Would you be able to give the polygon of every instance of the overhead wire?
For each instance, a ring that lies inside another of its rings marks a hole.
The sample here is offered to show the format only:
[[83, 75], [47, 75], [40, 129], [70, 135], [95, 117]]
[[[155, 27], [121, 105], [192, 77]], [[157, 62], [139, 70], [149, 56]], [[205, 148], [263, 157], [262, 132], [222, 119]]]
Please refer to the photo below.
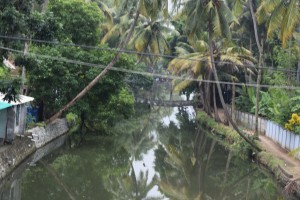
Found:
[[[27, 38], [23, 37], [11, 36], [0, 35], [0, 38], [5, 39], [16, 40], [25, 41], [29, 41], [37, 43], [51, 44], [54, 45], [67, 46], [78, 47], [88, 49], [101, 50], [106, 51], [119, 52], [129, 54], [133, 54], [143, 56], [154, 56], [163, 58], [168, 59], [189, 60], [192, 61], [204, 61], [196, 58], [189, 58], [171, 55], [163, 54], [158, 54], [146, 52], [140, 52], [132, 50], [130, 50], [122, 49], [124, 50], [112, 48], [106, 47], [107, 48], [96, 46], [86, 45], [70, 43], [63, 43], [61, 42], [44, 40]], [[265, 69], [274, 71], [278, 71], [290, 73], [297, 73], [297, 71], [277, 68], [271, 67], [260, 67], [248, 64], [244, 64], [242, 65], [234, 64], [241, 67], [257, 69]], [[219, 64], [232, 64], [231, 62], [221, 61], [214, 61], [214, 63]]]
[[[222, 84], [240, 86], [257, 87], [257, 84], [246, 83], [236, 82], [218, 81], [210, 80], [199, 80], [201, 79], [182, 77], [178, 76], [161, 74], [142, 71], [133, 70], [115, 67], [111, 67], [109, 70], [127, 73], [155, 77], [173, 80], [181, 80], [194, 81], [204, 83], [218, 83]], [[57, 57], [39, 54], [33, 53], [27, 53], [27, 56], [31, 55], [32, 56], [49, 59], [60, 61], [68, 63], [75, 64], [92, 67], [98, 67], [103, 69], [107, 66], [104, 65], [91, 63], [80, 61], [65, 58], [61, 57]], [[300, 87], [295, 86], [283, 85], [269, 85], [261, 84], [263, 85], [259, 85], [259, 87], [264, 88], [270, 88], [287, 89], [300, 90]], [[13, 52], [20, 54], [23, 54], [23, 51], [18, 50], [0, 46], [0, 50], [1, 49]]]

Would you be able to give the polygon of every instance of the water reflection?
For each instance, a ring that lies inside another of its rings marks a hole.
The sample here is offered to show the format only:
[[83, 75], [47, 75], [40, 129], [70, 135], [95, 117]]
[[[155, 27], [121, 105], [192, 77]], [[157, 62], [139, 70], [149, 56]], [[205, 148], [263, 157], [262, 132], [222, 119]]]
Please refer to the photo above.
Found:
[[[59, 148], [37, 162], [15, 179], [15, 191], [11, 190], [13, 184], [2, 192], [2, 199], [15, 200], [24, 199], [33, 200], [48, 199], [59, 200], [74, 199], [107, 200], [114, 199], [118, 200], [171, 199], [185, 200], [212, 199], [276, 199], [278, 195], [276, 187], [272, 180], [259, 169], [250, 161], [244, 160], [222, 147], [203, 129], [193, 120], [193, 112], [188, 108], [180, 108], [172, 110], [156, 108], [150, 112], [142, 112], [134, 119], [125, 122], [120, 122], [118, 126], [113, 129], [115, 136], [110, 138], [106, 137], [94, 137], [86, 138], [82, 145], [74, 148], [67, 143], [63, 148]], [[7, 193], [14, 193], [13, 197], [4, 197]], [[38, 161], [38, 157], [32, 160]]]
[[157, 130], [161, 143], [156, 151], [156, 170], [159, 174], [160, 179], [158, 183], [160, 189], [165, 195], [171, 199], [186, 200], [211, 199], [276, 199], [278, 195], [277, 189], [273, 181], [257, 169], [256, 165], [253, 165], [250, 161], [244, 160], [237, 156], [233, 156], [233, 152], [227, 151], [221, 146], [218, 145], [214, 139], [210, 138], [206, 131], [196, 126], [195, 122], [189, 119], [188, 114], [184, 109], [180, 109], [176, 115], [177, 120], [180, 125], [176, 124], [171, 121], [168, 126], [162, 124]]

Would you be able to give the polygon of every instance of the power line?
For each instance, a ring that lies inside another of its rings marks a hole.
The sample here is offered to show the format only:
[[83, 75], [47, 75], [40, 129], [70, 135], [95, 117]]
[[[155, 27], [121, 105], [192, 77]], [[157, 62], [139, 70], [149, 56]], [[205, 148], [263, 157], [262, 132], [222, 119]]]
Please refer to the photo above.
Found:
[[[133, 70], [114, 67], [111, 67], [109, 70], [127, 73], [131, 74], [135, 74], [147, 76], [163, 78], [172, 80], [193, 81], [204, 83], [218, 83], [223, 84], [240, 86], [257, 87], [257, 85], [256, 84], [246, 83], [236, 83], [223, 81], [205, 80], [201, 80], [194, 78], [186, 78], [178, 76], [171, 75], [167, 75], [154, 73], [142, 71]], [[92, 67], [98, 67], [103, 69], [107, 66], [104, 65], [91, 63], [80, 61], [63, 58], [59, 57], [55, 57], [51, 56], [32, 53], [28, 53], [27, 55], [31, 55], [37, 57], [45, 58], [64, 62], [69, 63]], [[287, 89], [300, 90], [300, 87], [283, 85], [260, 85], [261, 88], [268, 88]], [[0, 50], [1, 49], [17, 53], [19, 54], [23, 54], [23, 51], [18, 50], [4, 47], [0, 46]]]
[[[203, 62], [204, 61], [199, 59], [193, 58], [180, 57], [176, 56], [163, 54], [157, 54], [151, 53], [141, 52], [130, 50], [123, 50], [111, 48], [98, 47], [98, 46], [85, 45], [69, 43], [65, 43], [53, 41], [44, 40], [36, 39], [31, 39], [23, 37], [9, 36], [0, 35], [0, 38], [7, 39], [25, 41], [30, 41], [38, 43], [42, 43], [55, 45], [66, 46], [78, 47], [88, 49], [101, 50], [106, 51], [119, 52], [129, 54], [133, 54], [143, 56], [152, 56], [170, 59], [188, 60], [193, 61]], [[260, 67], [248, 64], [245, 64], [241, 65], [235, 64], [235, 65], [247, 68], [258, 69], [265, 69], [274, 71], [278, 71], [292, 73], [297, 73], [297, 71], [293, 70], [280, 69], [272, 67]], [[222, 61], [214, 61], [214, 63], [219, 64], [231, 64], [233, 63]]]

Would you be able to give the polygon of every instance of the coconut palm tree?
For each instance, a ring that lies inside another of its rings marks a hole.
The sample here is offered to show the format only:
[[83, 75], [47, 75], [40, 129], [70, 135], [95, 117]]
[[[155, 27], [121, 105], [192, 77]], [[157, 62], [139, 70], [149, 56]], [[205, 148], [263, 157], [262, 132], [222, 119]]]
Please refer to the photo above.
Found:
[[[198, 41], [192, 46], [188, 46], [190, 45], [180, 43], [176, 48], [179, 53], [179, 58], [174, 59], [169, 63], [168, 70], [172, 71], [173, 74], [186, 76], [194, 79], [205, 80], [212, 68], [208, 48], [208, 44], [203, 41]], [[251, 65], [253, 66], [256, 61], [253, 57], [250, 51], [242, 47], [230, 47], [226, 49], [219, 47], [219, 51], [214, 53], [214, 57], [217, 63], [217, 67], [224, 81], [235, 81], [239, 79], [233, 74], [240, 70], [244, 70], [244, 65]], [[194, 82], [190, 80], [184, 80], [182, 81], [176, 81], [174, 90], [181, 90]], [[210, 91], [202, 87], [202, 94], [207, 97], [211, 95]], [[214, 106], [215, 116], [217, 117], [216, 113], [217, 109], [215, 103], [216, 103], [215, 94], [214, 96]], [[249, 73], [254, 74], [254, 72], [248, 68], [246, 68]], [[201, 102], [206, 106], [210, 106], [208, 102]], [[205, 110], [207, 111], [210, 109], [206, 108]]]
[[231, 37], [231, 31], [230, 33], [229, 23], [236, 22], [237, 24], [237, 20], [230, 10], [225, 1], [221, 1], [211, 0], [207, 1], [201, 0], [190, 0], [185, 3], [183, 11], [187, 16], [187, 32], [190, 37], [197, 37], [199, 33], [203, 31], [207, 31], [208, 35], [210, 60], [211, 70], [208, 74], [212, 73], [216, 84], [222, 106], [224, 110], [226, 116], [230, 123], [240, 136], [254, 148], [260, 151], [260, 148], [241, 132], [237, 126], [233, 121], [229, 113], [222, 95], [222, 90], [219, 81], [217, 70], [215, 65], [215, 61], [214, 52], [218, 51], [216, 43], [221, 38], [225, 38], [228, 42]]
[[[155, 66], [158, 59], [158, 54], [166, 54], [169, 50], [169, 45], [166, 39], [167, 35], [173, 32], [177, 34], [176, 30], [172, 29], [168, 27], [166, 22], [168, 15], [166, 15], [168, 6], [166, 4], [169, 2], [160, 1], [154, 2], [153, 5], [148, 1], [144, 1], [145, 10], [143, 9], [139, 20], [139, 24], [135, 28], [133, 35], [129, 43], [129, 47], [138, 52], [145, 53], [157, 54], [156, 56], [142, 54], [140, 57], [140, 61], [144, 61], [149, 66]], [[102, 37], [101, 43], [107, 42], [111, 37], [115, 35], [122, 36], [126, 31], [130, 25], [132, 21], [132, 12], [120, 12], [115, 6], [113, 9], [109, 9], [106, 5], [101, 2], [97, 2], [99, 6], [107, 16], [107, 22], [102, 26], [106, 30], [106, 34]], [[159, 10], [163, 10], [163, 12], [158, 12]], [[146, 8], [152, 8], [148, 10]]]
[[288, 41], [293, 35], [296, 29], [299, 24], [300, 19], [299, 0], [281, 1], [277, 0], [273, 1], [268, 0], [266, 1], [262, 1], [257, 10], [257, 18], [259, 23], [266, 22], [267, 18], [267, 36], [270, 37], [279, 29], [279, 37], [282, 42], [283, 47], [286, 47]]
[[144, 60], [148, 66], [155, 66], [159, 58], [160, 53], [161, 54], [168, 54], [170, 49], [168, 41], [166, 39], [167, 35], [168, 35], [173, 32], [173, 33], [178, 34], [175, 30], [170, 28], [165, 25], [163, 21], [157, 20], [159, 21], [147, 21], [138, 26], [137, 26], [129, 44], [132, 48], [138, 52], [148, 53], [155, 54], [153, 55], [147, 55], [143, 54], [140, 56], [140, 60]]
[[156, 199], [158, 200], [162, 198], [155, 198], [147, 197], [148, 192], [156, 185], [156, 180], [155, 176], [148, 184], [148, 171], [144, 172], [140, 172], [138, 177], [136, 176], [135, 171], [132, 165], [131, 166], [131, 170], [130, 174], [126, 175], [125, 175], [121, 178], [113, 177], [109, 177], [107, 182], [105, 184], [106, 189], [113, 195], [113, 199], [124, 200], [139, 200]]

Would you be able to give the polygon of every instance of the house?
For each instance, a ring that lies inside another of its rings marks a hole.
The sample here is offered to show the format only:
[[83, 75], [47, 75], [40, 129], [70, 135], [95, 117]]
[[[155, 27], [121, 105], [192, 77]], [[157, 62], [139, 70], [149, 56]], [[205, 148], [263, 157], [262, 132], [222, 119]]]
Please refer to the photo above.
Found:
[[7, 112], [8, 108], [12, 106], [12, 105], [5, 102], [0, 102], [0, 143], [2, 144], [4, 141], [4, 139], [6, 135], [7, 118]]
[[26, 126], [26, 119], [27, 111], [26, 104], [33, 100], [34, 98], [23, 95], [19, 95], [18, 100], [14, 102], [15, 101], [8, 102], [3, 100], [4, 96], [5, 95], [0, 93], [0, 144], [3, 144], [4, 141], [11, 143], [14, 139], [16, 135], [20, 135], [24, 134]]

